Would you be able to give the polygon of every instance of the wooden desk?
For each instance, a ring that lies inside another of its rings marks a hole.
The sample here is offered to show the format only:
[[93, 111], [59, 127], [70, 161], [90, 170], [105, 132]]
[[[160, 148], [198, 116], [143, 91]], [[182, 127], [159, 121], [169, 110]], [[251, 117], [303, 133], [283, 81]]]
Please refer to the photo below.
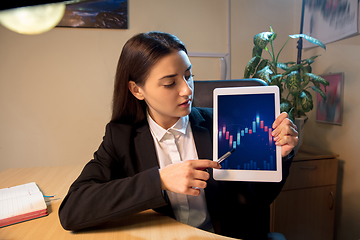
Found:
[[119, 224], [100, 228], [96, 228], [78, 233], [73, 233], [65, 230], [61, 227], [58, 215], [59, 206], [62, 200], [65, 196], [71, 183], [75, 180], [80, 173], [83, 166], [67, 166], [63, 167], [44, 167], [9, 169], [0, 173], [0, 188], [9, 187], [35, 181], [45, 195], [56, 195], [55, 199], [48, 204], [49, 215], [48, 216], [9, 226], [0, 229], [0, 240], [8, 239], [15, 240], [51, 239], [52, 240], [59, 239], [63, 240], [70, 239], [82, 239], [86, 240], [97, 239], [119, 239], [123, 240], [162, 239], [184, 239], [191, 240], [214, 239], [225, 240], [234, 239], [203, 231], [193, 227], [180, 223], [173, 219], [150, 210], [138, 214], [131, 217], [120, 220]]

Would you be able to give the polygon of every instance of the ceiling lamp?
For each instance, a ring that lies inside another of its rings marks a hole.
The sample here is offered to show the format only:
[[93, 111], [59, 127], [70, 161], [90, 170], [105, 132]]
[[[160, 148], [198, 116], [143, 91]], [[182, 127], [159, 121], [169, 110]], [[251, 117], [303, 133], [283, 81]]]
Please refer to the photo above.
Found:
[[39, 34], [47, 31], [53, 28], [60, 22], [63, 17], [66, 7], [65, 3], [52, 3], [48, 4], [23, 7], [5, 10], [0, 12], [0, 23], [7, 28], [15, 32], [22, 34]]
[[61, 1], [48, 1], [41, 0], [37, 1], [10, 1], [12, 2], [4, 1], [0, 6], [0, 24], [13, 31], [22, 34], [39, 34], [47, 31], [53, 28], [60, 22], [63, 17], [65, 12], [66, 4], [78, 3], [87, 1], [89, 0]]

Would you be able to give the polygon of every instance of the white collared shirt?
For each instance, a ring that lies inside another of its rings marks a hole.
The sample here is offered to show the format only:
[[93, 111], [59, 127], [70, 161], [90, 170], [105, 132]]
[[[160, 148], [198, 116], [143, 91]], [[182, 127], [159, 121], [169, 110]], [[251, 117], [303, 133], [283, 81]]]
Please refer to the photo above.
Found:
[[[160, 126], [147, 113], [147, 118], [154, 141], [160, 168], [163, 168], [168, 165], [182, 161], [191, 160], [197, 160], [198, 157], [194, 140], [190, 124], [189, 123], [189, 116], [181, 117], [173, 126], [166, 130]], [[170, 191], [166, 191], [176, 218], [180, 222], [208, 231], [213, 231], [207, 207], [205, 196], [204, 189], [200, 189], [200, 195], [193, 196], [175, 193]]]

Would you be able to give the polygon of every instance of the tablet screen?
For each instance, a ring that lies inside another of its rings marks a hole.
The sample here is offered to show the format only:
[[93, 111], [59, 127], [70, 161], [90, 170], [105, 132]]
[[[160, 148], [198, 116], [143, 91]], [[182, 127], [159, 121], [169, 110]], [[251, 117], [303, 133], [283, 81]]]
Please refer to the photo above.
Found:
[[[238, 88], [216, 89], [214, 96], [216, 99], [214, 106], [214, 131], [214, 145], [216, 148], [214, 159], [219, 159], [228, 152], [232, 150], [232, 154], [221, 163], [223, 180], [264, 181], [278, 181], [281, 162], [279, 160], [279, 147], [276, 146], [272, 136], [272, 125], [278, 115], [279, 109], [275, 109], [278, 103], [276, 93], [277, 89], [268, 86], [264, 87]], [[251, 177], [244, 176], [244, 172], [259, 173], [257, 174], [251, 174]], [[261, 174], [265, 172], [272, 173], [278, 176], [275, 177], [268, 174]]]

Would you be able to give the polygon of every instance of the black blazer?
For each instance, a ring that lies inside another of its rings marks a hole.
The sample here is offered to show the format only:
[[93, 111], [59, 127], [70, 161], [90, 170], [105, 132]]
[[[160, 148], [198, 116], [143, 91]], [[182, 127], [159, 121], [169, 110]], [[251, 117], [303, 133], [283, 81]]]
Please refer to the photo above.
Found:
[[[60, 222], [66, 230], [78, 230], [98, 225], [137, 213], [147, 209], [152, 209], [174, 217], [171, 205], [161, 189], [161, 184], [158, 170], [159, 168], [155, 147], [148, 123], [145, 121], [137, 126], [112, 122], [107, 125], [105, 135], [99, 148], [94, 154], [94, 159], [87, 163], [79, 177], [71, 186], [59, 209]], [[247, 239], [266, 239], [266, 234], [269, 230], [269, 206], [279, 193], [288, 175], [292, 158], [285, 158], [283, 162], [283, 181], [279, 183], [264, 183], [230, 182], [215, 181], [212, 177], [212, 170], [209, 169], [210, 176], [205, 192], [209, 213], [216, 233], [228, 236]], [[198, 108], [193, 108], [190, 114], [190, 122], [199, 159], [212, 159], [212, 109]]]

